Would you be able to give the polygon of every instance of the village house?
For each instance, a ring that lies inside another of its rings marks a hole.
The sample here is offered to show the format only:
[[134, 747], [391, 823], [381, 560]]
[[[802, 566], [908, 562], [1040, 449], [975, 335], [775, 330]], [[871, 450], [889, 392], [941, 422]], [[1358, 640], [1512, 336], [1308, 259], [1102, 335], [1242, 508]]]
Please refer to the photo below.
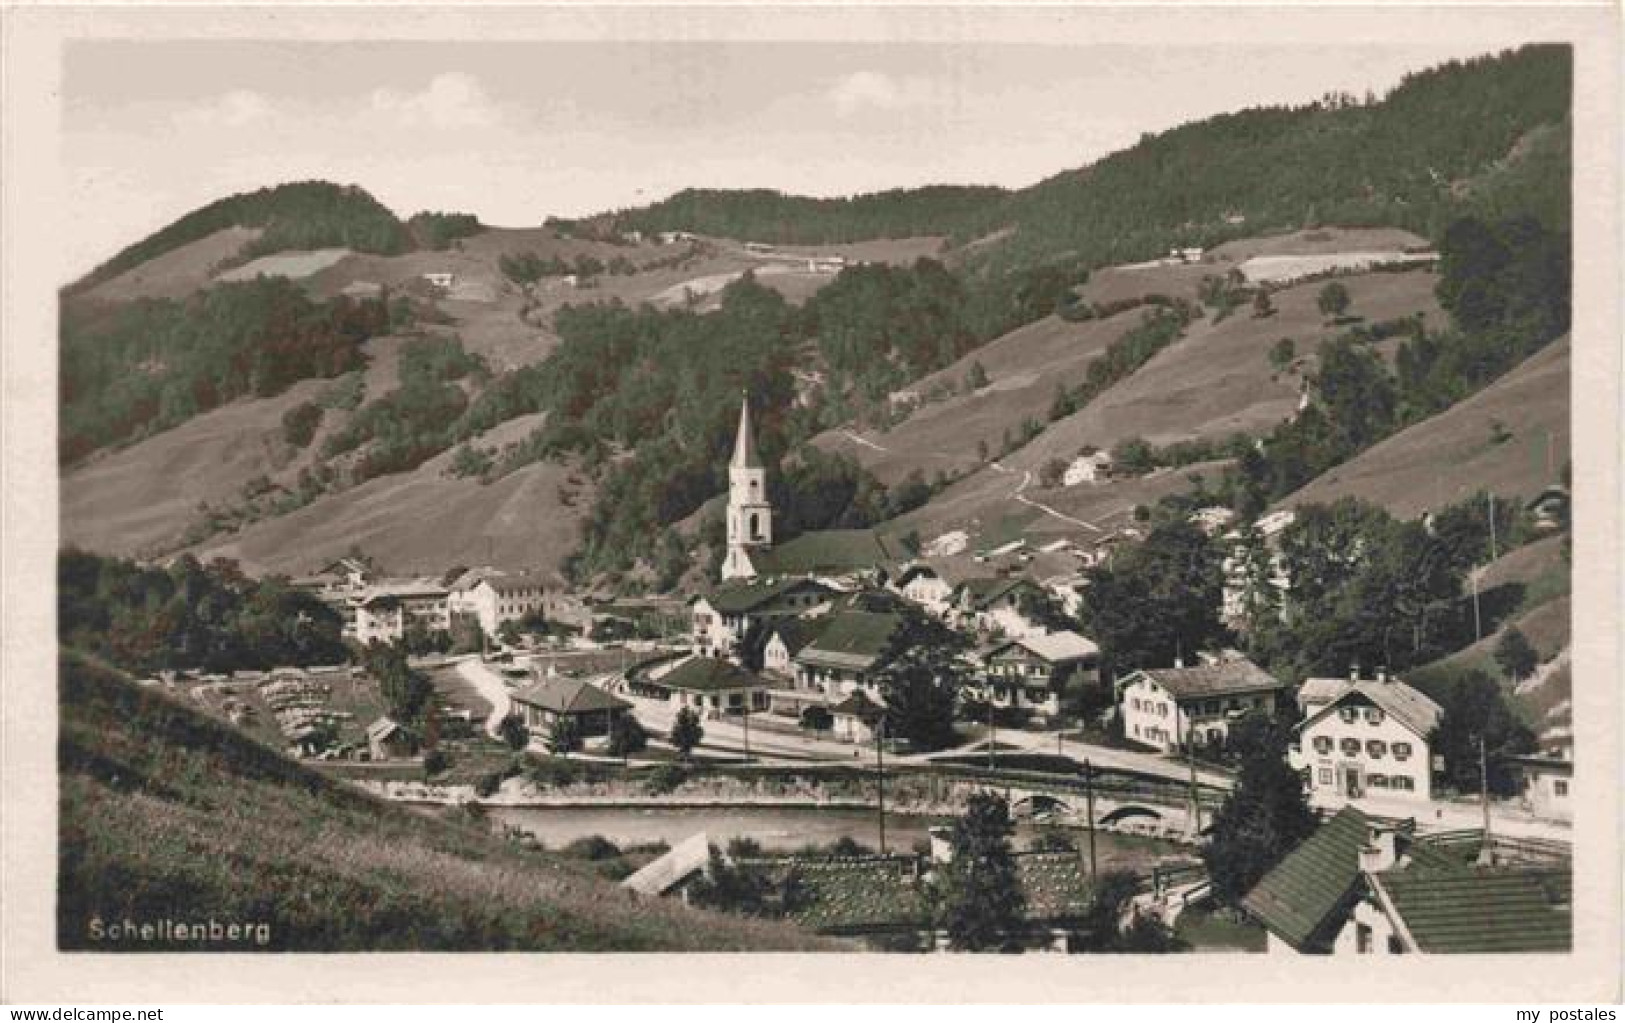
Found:
[[386, 715], [378, 719], [368, 726], [365, 733], [370, 756], [373, 761], [408, 758], [416, 755], [418, 748], [416, 736], [407, 728]]
[[432, 580], [380, 582], [371, 586], [350, 602], [355, 614], [355, 639], [363, 645], [376, 641], [388, 643], [400, 640], [411, 626], [418, 625], [431, 632], [450, 631], [450, 593], [447, 588]]
[[691, 639], [696, 652], [709, 657], [733, 657], [738, 644], [754, 623], [769, 624], [782, 618], [806, 615], [827, 604], [833, 592], [828, 586], [814, 580], [790, 578], [777, 580], [739, 581], [725, 584], [709, 594], [696, 598], [691, 607]]
[[871, 697], [878, 696], [879, 688], [876, 674], [889, 660], [894, 635], [903, 624], [902, 616], [893, 613], [856, 610], [844, 610], [833, 614], [818, 635], [794, 656], [796, 688], [821, 694], [826, 701], [834, 702], [858, 689], [868, 690]]
[[450, 272], [428, 272], [421, 275], [424, 280], [435, 287], [448, 290], [452, 288], [455, 282], [455, 275]]
[[1097, 451], [1087, 454], [1082, 454], [1072, 460], [1065, 468], [1062, 478], [1062, 486], [1069, 487], [1084, 483], [1092, 483], [1104, 481], [1110, 477], [1113, 463], [1110, 454], [1104, 451]]
[[916, 560], [903, 567], [892, 583], [892, 588], [906, 599], [939, 616], [945, 615], [951, 608], [953, 595], [957, 587], [970, 580], [984, 577], [973, 558], [942, 557], [928, 560]]
[[452, 614], [468, 614], [475, 618], [486, 635], [495, 637], [504, 623], [520, 620], [531, 614], [546, 614], [548, 585], [540, 575], [529, 573], [509, 574], [487, 571], [480, 573], [468, 573], [453, 586], [450, 593], [450, 605]]
[[1512, 758], [1511, 763], [1518, 776], [1520, 784], [1520, 803], [1528, 812], [1543, 819], [1568, 822], [1572, 821], [1574, 800], [1572, 747], [1563, 745], [1554, 747], [1540, 754]]
[[[1281, 534], [1296, 521], [1296, 511], [1285, 509], [1259, 517], [1252, 525], [1250, 535], [1238, 529], [1226, 533], [1223, 538], [1229, 549], [1222, 563], [1223, 582], [1221, 617], [1231, 627], [1246, 625], [1249, 609], [1263, 601], [1279, 606], [1290, 588], [1290, 580], [1280, 553]], [[1260, 571], [1254, 568], [1254, 560], [1261, 560], [1264, 567]], [[1256, 553], [1248, 548], [1251, 542], [1262, 546]], [[1269, 589], [1260, 589], [1266, 582]]]
[[1197, 745], [1217, 745], [1227, 740], [1231, 721], [1251, 711], [1275, 714], [1288, 686], [1241, 655], [1208, 658], [1196, 666], [1136, 670], [1116, 682], [1118, 709], [1126, 738], [1167, 751], [1182, 746], [1193, 733]]
[[344, 620], [343, 634], [353, 636], [355, 631], [355, 610], [352, 601], [364, 592], [374, 575], [370, 567], [360, 559], [346, 557], [328, 564], [317, 572], [292, 578], [289, 582], [292, 587], [310, 594], [341, 614]]
[[1440, 707], [1424, 694], [1381, 671], [1375, 679], [1362, 679], [1353, 671], [1349, 679], [1310, 678], [1301, 685], [1297, 698], [1305, 719], [1298, 726], [1293, 766], [1306, 773], [1310, 799], [1323, 806], [1371, 797], [1426, 802], [1431, 798], [1431, 762], [1429, 737], [1443, 715]]
[[1070, 630], [1000, 641], [982, 653], [982, 696], [995, 707], [1022, 710], [1052, 718], [1060, 716], [1063, 694], [1070, 685], [1099, 686], [1099, 647], [1086, 637]]
[[1245, 911], [1267, 929], [1267, 951], [1280, 954], [1562, 953], [1572, 945], [1572, 867], [1566, 863], [1480, 865], [1458, 851], [1415, 834], [1413, 822], [1370, 817], [1354, 806], [1345, 806], [1270, 870], [1241, 902]]
[[862, 689], [857, 689], [827, 708], [831, 717], [831, 732], [833, 737], [843, 741], [860, 744], [874, 741], [877, 729], [884, 717], [885, 707], [873, 699]]
[[795, 672], [793, 658], [815, 638], [828, 620], [822, 617], [809, 618], [782, 618], [775, 621], [768, 627], [768, 637], [763, 649], [763, 670], [765, 674], [785, 680], [793, 680]]
[[1023, 576], [1012, 576], [970, 579], [957, 586], [950, 599], [950, 616], [957, 625], [987, 631], [999, 631], [1008, 636], [1021, 636], [1044, 632], [1043, 628], [1021, 613], [1022, 601], [1044, 597], [1045, 591], [1037, 583]]
[[531, 734], [533, 741], [544, 739], [560, 719], [574, 720], [580, 736], [585, 739], [607, 736], [616, 720], [628, 714], [631, 704], [585, 680], [551, 676], [512, 694], [511, 698], [517, 712]]
[[666, 701], [675, 708], [691, 708], [702, 717], [715, 717], [767, 711], [771, 701], [771, 686], [765, 679], [734, 663], [707, 656], [689, 656], [658, 672], [652, 672], [629, 681], [629, 686], [639, 695]]

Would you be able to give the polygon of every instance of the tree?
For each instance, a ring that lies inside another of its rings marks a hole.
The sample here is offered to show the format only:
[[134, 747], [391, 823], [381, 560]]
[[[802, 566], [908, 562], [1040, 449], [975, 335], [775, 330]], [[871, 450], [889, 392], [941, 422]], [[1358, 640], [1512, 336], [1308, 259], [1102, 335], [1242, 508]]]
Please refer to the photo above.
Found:
[[1064, 478], [1067, 467], [1066, 461], [1058, 457], [1047, 460], [1040, 468], [1038, 475], [1040, 486], [1046, 489], [1053, 489], [1059, 486]]
[[399, 644], [384, 645], [376, 642], [369, 646], [364, 656], [368, 673], [378, 680], [381, 692], [391, 717], [405, 724], [417, 723], [435, 689], [428, 676], [409, 665], [405, 649]]
[[1536, 745], [1533, 731], [1517, 717], [1499, 686], [1487, 673], [1474, 669], [1446, 678], [1437, 693], [1443, 713], [1430, 743], [1431, 751], [1444, 759], [1444, 780], [1459, 792], [1478, 792], [1481, 782], [1480, 759], [1481, 742], [1484, 752], [1490, 793], [1501, 796], [1517, 794], [1519, 784], [1516, 774], [1507, 767], [1504, 756], [1533, 752]]
[[981, 362], [977, 360], [972, 362], [965, 379], [965, 386], [968, 391], [974, 391], [988, 386], [990, 381], [987, 373]]
[[1496, 646], [1494, 655], [1497, 663], [1515, 682], [1530, 674], [1539, 663], [1538, 653], [1521, 631], [1514, 626], [1507, 629]]
[[1276, 372], [1283, 372], [1291, 366], [1296, 356], [1295, 342], [1289, 337], [1282, 337], [1273, 344], [1268, 353], [1268, 362]]
[[966, 670], [960, 659], [970, 640], [913, 607], [899, 609], [903, 620], [891, 638], [877, 680], [886, 703], [885, 728], [887, 735], [906, 739], [918, 750], [936, 750], [953, 744], [957, 738], [954, 725], [959, 693], [965, 681]]
[[546, 742], [549, 751], [555, 755], [564, 755], [579, 749], [582, 741], [580, 726], [574, 718], [566, 715], [557, 716], [550, 727]]
[[1256, 714], [1245, 728], [1238, 727], [1232, 741], [1242, 758], [1234, 787], [1213, 819], [1210, 842], [1201, 852], [1212, 880], [1214, 897], [1221, 905], [1235, 905], [1277, 862], [1313, 832], [1316, 822], [1299, 775], [1286, 762], [1289, 732], [1281, 723]]
[[1341, 282], [1333, 281], [1325, 285], [1320, 291], [1317, 298], [1317, 307], [1322, 314], [1335, 321], [1341, 319], [1349, 307], [1351, 299], [1348, 290]]
[[1272, 315], [1275, 311], [1268, 292], [1261, 287], [1254, 295], [1253, 304], [1253, 318], [1266, 318]]
[[1082, 617], [1087, 630], [1102, 646], [1103, 659], [1114, 674], [1138, 667], [1165, 666], [1182, 657], [1188, 658], [1225, 637], [1226, 631], [1219, 618], [1222, 590], [1222, 560], [1217, 546], [1196, 526], [1181, 518], [1155, 526], [1144, 542], [1122, 550], [1111, 565], [1095, 566], [1086, 573], [1087, 585], [1080, 589]]
[[694, 748], [700, 745], [704, 737], [704, 730], [697, 713], [691, 707], [682, 707], [676, 716], [670, 735], [670, 741], [685, 760], [689, 759]]
[[499, 724], [498, 731], [501, 738], [515, 752], [523, 751], [529, 744], [530, 734], [523, 718], [518, 714], [509, 714], [503, 718]]
[[1156, 916], [1131, 910], [1132, 899], [1139, 893], [1139, 878], [1130, 870], [1111, 870], [1102, 874], [1094, 885], [1089, 906], [1083, 921], [1088, 951], [1095, 952], [1135, 953], [1158, 953], [1170, 951], [1173, 945], [1172, 937], [1166, 925]]
[[1013, 829], [1004, 797], [994, 793], [978, 791], [969, 798], [965, 814], [955, 823], [951, 837], [952, 857], [939, 874], [942, 921], [952, 947], [959, 950], [978, 951], [1000, 948], [1020, 941], [1024, 935], [1026, 900], [1014, 863], [1009, 838]]
[[643, 751], [647, 746], [647, 733], [641, 724], [629, 713], [623, 713], [612, 719], [607, 736], [607, 751], [613, 756], [626, 757], [631, 754]]

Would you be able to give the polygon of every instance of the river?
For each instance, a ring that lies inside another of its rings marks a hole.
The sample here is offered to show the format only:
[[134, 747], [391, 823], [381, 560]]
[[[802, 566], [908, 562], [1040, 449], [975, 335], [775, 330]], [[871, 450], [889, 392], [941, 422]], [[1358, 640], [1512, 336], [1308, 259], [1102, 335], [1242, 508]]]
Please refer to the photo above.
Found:
[[[673, 845], [703, 831], [714, 844], [723, 845], [732, 838], [751, 838], [769, 851], [791, 851], [809, 844], [826, 846], [845, 836], [873, 849], [879, 848], [879, 821], [873, 810], [808, 806], [732, 807], [490, 806], [490, 815], [532, 834], [550, 848], [558, 848], [577, 839], [598, 834], [621, 846], [661, 841]], [[1096, 834], [1096, 852], [1101, 869], [1144, 868], [1159, 860], [1190, 855], [1172, 842], [1102, 831]], [[903, 851], [928, 840], [928, 826], [951, 823], [952, 818], [887, 814], [886, 837], [888, 851]], [[1014, 845], [1024, 849], [1043, 827], [1025, 820], [1017, 822]], [[1069, 827], [1066, 831], [1080, 850], [1088, 849], [1087, 832]]]

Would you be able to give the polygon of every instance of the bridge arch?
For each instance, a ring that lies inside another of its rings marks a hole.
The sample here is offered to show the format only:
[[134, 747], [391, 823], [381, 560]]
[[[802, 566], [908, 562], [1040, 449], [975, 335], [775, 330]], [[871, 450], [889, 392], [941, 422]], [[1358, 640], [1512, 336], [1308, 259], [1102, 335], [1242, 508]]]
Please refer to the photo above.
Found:
[[1163, 819], [1163, 815], [1161, 811], [1150, 807], [1136, 804], [1125, 804], [1119, 806], [1102, 816], [1098, 823], [1102, 825], [1109, 825], [1116, 824], [1128, 819], [1137, 818], [1146, 818], [1159, 821]]

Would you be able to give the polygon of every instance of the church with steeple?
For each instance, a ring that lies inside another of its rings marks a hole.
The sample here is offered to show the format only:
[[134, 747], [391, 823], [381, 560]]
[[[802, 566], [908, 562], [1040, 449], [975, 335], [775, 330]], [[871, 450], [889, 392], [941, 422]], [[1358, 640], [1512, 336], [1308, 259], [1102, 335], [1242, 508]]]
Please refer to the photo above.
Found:
[[774, 546], [773, 509], [767, 493], [767, 473], [756, 443], [747, 394], [742, 402], [735, 444], [729, 466], [729, 484], [726, 517], [726, 551], [721, 570], [722, 581], [749, 580], [764, 577], [847, 577], [885, 575], [907, 558], [871, 529], [809, 531], [782, 545]]
[[772, 508], [766, 493], [766, 470], [761, 460], [754, 437], [747, 395], [742, 402], [735, 446], [729, 468], [729, 487], [726, 520], [727, 551], [721, 570], [723, 580], [750, 578], [758, 574], [750, 555], [768, 550], [772, 543]]

